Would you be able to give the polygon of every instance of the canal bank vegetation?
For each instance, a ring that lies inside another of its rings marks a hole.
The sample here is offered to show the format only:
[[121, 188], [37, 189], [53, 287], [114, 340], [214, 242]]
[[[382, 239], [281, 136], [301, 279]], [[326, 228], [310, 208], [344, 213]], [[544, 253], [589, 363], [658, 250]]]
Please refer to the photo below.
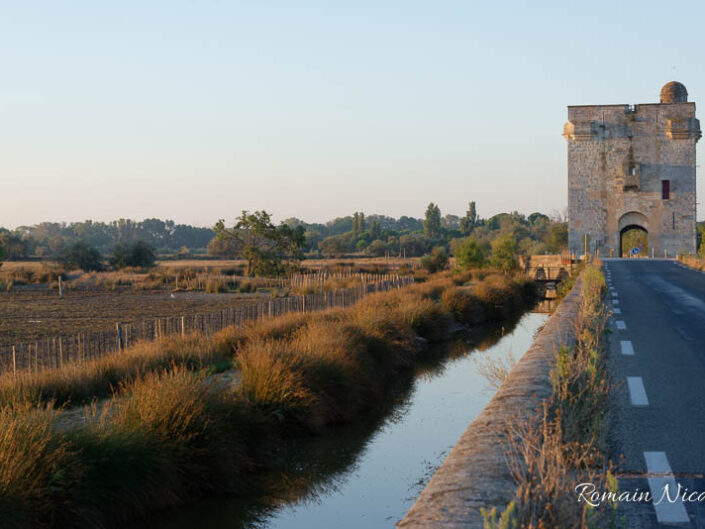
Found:
[[576, 343], [570, 347], [561, 347], [551, 372], [552, 396], [544, 402], [542, 412], [535, 418], [511, 425], [505, 435], [508, 442], [506, 447], [511, 472], [517, 485], [515, 498], [500, 515], [496, 509], [483, 513], [486, 528], [514, 527], [522, 529], [536, 529], [546, 527], [578, 528], [619, 527], [615, 505], [609, 505], [598, 511], [578, 500], [575, 485], [582, 482], [594, 483], [598, 490], [615, 490], [616, 482], [606, 455], [606, 415], [610, 383], [606, 364], [604, 336], [608, 314], [604, 301], [605, 281], [597, 262], [584, 269], [576, 288], [581, 288], [582, 301], [575, 325]]
[[[428, 281], [398, 290], [370, 295], [351, 308], [285, 316], [225, 330], [213, 336], [190, 336], [137, 346], [123, 354], [88, 365], [69, 366], [39, 374], [0, 377], [0, 524], [3, 528], [116, 527], [128, 520], [205, 495], [241, 493], [259, 487], [258, 471], [267, 465], [280, 439], [290, 435], [320, 432], [325, 426], [348, 421], [376, 406], [388, 383], [417, 362], [424, 343], [447, 339], [459, 325], [505, 320], [529, 308], [536, 301], [536, 286], [526, 278], [476, 272], [437, 274]], [[68, 410], [69, 404], [93, 402], [91, 407]]]

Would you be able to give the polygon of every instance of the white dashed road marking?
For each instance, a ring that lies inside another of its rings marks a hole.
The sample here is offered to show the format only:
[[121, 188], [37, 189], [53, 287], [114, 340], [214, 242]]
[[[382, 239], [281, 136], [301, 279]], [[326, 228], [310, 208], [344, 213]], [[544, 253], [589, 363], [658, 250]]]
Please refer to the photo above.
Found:
[[624, 355], [632, 356], [635, 354], [634, 351], [633, 346], [631, 341], [627, 340], [622, 340], [621, 342], [620, 340], [621, 353]]
[[682, 500], [678, 500], [673, 502], [669, 501], [669, 497], [663, 494], [667, 487], [671, 499], [677, 498], [677, 485], [667, 458], [665, 452], [644, 452], [644, 457], [646, 464], [648, 474], [663, 474], [663, 477], [656, 477], [648, 478], [648, 483], [654, 502], [653, 506], [656, 512], [657, 521], [660, 523], [684, 523], [690, 521]]
[[622, 320], [617, 320], [615, 323], [618, 330], [626, 330], [626, 323]]
[[612, 309], [612, 312], [615, 314], [621, 314], [622, 312], [620, 308], [616, 307]]
[[634, 406], [647, 406], [649, 405], [643, 381], [641, 377], [627, 377], [627, 382], [631, 404]]

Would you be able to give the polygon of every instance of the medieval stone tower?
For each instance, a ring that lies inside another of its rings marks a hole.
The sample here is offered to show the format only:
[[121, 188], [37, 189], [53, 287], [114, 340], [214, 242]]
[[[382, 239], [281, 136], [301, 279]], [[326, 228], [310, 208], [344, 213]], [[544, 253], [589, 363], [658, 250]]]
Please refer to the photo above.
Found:
[[679, 252], [695, 253], [696, 247], [696, 143], [701, 136], [699, 120], [695, 118], [695, 103], [689, 102], [686, 88], [683, 84], [673, 81], [662, 87], [659, 104], [570, 106], [563, 134], [568, 143], [568, 191], [569, 245], [571, 252], [582, 255], [586, 241], [589, 253], [599, 249], [600, 256], [621, 255], [622, 235], [633, 229], [647, 231], [650, 254], [674, 256]]

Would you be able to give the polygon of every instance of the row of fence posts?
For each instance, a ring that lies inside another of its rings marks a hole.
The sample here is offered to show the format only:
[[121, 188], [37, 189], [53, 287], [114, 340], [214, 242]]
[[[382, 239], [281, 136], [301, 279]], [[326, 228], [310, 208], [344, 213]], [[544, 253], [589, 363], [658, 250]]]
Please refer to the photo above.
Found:
[[305, 287], [311, 285], [322, 285], [329, 280], [346, 280], [351, 279], [364, 284], [392, 281], [398, 276], [395, 274], [380, 274], [368, 272], [331, 272], [324, 270], [319, 270], [312, 273], [302, 274], [294, 274], [289, 280], [292, 287]]
[[351, 306], [369, 293], [400, 288], [414, 282], [413, 276], [388, 276], [385, 280], [375, 283], [367, 283], [357, 287], [307, 295], [280, 297], [257, 303], [242, 303], [232, 307], [212, 312], [144, 320], [136, 323], [116, 323], [113, 331], [83, 332], [74, 335], [54, 337], [29, 343], [19, 343], [0, 349], [0, 372], [27, 370], [35, 372], [45, 369], [58, 368], [70, 363], [80, 364], [112, 353], [118, 353], [139, 341], [152, 341], [175, 335], [185, 336], [192, 333], [212, 334], [230, 326], [238, 326], [248, 322], [295, 312], [310, 312], [330, 308]]

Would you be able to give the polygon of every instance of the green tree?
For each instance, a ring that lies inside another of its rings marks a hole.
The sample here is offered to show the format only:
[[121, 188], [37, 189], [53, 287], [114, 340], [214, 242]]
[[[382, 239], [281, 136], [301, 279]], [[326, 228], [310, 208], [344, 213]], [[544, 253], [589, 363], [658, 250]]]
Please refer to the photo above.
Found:
[[327, 257], [341, 257], [345, 252], [349, 251], [349, 243], [345, 237], [339, 235], [337, 236], [333, 236], [327, 237], [317, 244], [322, 254]]
[[424, 255], [421, 259], [421, 265], [430, 272], [433, 273], [448, 268], [449, 259], [445, 247], [441, 246], [433, 248], [430, 254]]
[[77, 241], [65, 249], [62, 253], [59, 260], [63, 264], [68, 268], [79, 268], [84, 271], [99, 271], [104, 270], [103, 259], [98, 250], [84, 241]]
[[358, 236], [364, 232], [365, 226], [365, 217], [364, 213], [360, 212], [357, 215], [357, 236]]
[[352, 221], [352, 239], [355, 240], [359, 235], [359, 214], [360, 213], [356, 212], [353, 214]]
[[239, 245], [236, 239], [229, 237], [222, 237], [214, 236], [208, 244], [207, 249], [208, 255], [226, 258], [237, 258], [239, 251]]
[[131, 266], [146, 268], [150, 268], [156, 266], [156, 255], [154, 250], [151, 245], [141, 240], [139, 240], [131, 245]]
[[531, 214], [530, 214], [527, 219], [530, 224], [536, 224], [542, 222], [549, 222], [550, 218], [546, 215], [539, 212], [535, 212]]
[[547, 229], [544, 241], [547, 245], [549, 252], [558, 253], [568, 246], [568, 227], [566, 222], [558, 222], [550, 225]]
[[379, 238], [380, 234], [380, 225], [378, 221], [374, 220], [370, 223], [369, 234], [369, 238], [373, 241]]
[[377, 239], [372, 241], [369, 246], [365, 249], [365, 253], [369, 255], [377, 257], [384, 256], [388, 249], [388, 244], [381, 240]]
[[453, 246], [453, 254], [456, 260], [456, 265], [462, 269], [469, 269], [482, 267], [485, 262], [485, 248], [477, 241], [471, 237], [466, 238], [461, 240]]
[[247, 275], [275, 275], [283, 271], [281, 264], [282, 258], [296, 258], [305, 244], [304, 229], [298, 227], [294, 229], [285, 224], [276, 227], [272, 222], [270, 214], [265, 211], [256, 211], [252, 213], [243, 210], [235, 225], [232, 229], [227, 229], [223, 219], [219, 220], [214, 227], [216, 237], [222, 240], [230, 238], [237, 251], [237, 255], [247, 261]]
[[299, 225], [293, 228], [286, 224], [281, 224], [277, 229], [277, 237], [279, 241], [279, 247], [288, 263], [288, 268], [297, 267], [303, 256], [303, 249], [306, 244], [306, 231], [304, 225]]
[[127, 267], [131, 257], [130, 245], [123, 243], [117, 243], [113, 248], [111, 256], [109, 260], [110, 265], [118, 269]]
[[429, 239], [434, 239], [440, 234], [441, 228], [441, 215], [440, 208], [433, 203], [429, 203], [426, 210], [424, 223], [423, 221], [424, 236]]
[[464, 217], [460, 219], [460, 229], [462, 234], [469, 235], [478, 222], [478, 218], [476, 210], [476, 205], [475, 201], [470, 201], [468, 207], [468, 209]]
[[516, 242], [514, 237], [510, 234], [507, 234], [492, 241], [491, 246], [492, 250], [491, 255], [490, 264], [494, 267], [506, 272], [513, 270], [517, 267], [516, 254]]
[[112, 266], [118, 269], [128, 267], [150, 268], [156, 266], [156, 255], [150, 244], [140, 240], [131, 244], [121, 243], [116, 244], [113, 250], [109, 261]]
[[419, 256], [428, 250], [428, 242], [419, 234], [401, 235], [399, 240], [400, 250], [400, 254], [404, 255], [408, 257]]

